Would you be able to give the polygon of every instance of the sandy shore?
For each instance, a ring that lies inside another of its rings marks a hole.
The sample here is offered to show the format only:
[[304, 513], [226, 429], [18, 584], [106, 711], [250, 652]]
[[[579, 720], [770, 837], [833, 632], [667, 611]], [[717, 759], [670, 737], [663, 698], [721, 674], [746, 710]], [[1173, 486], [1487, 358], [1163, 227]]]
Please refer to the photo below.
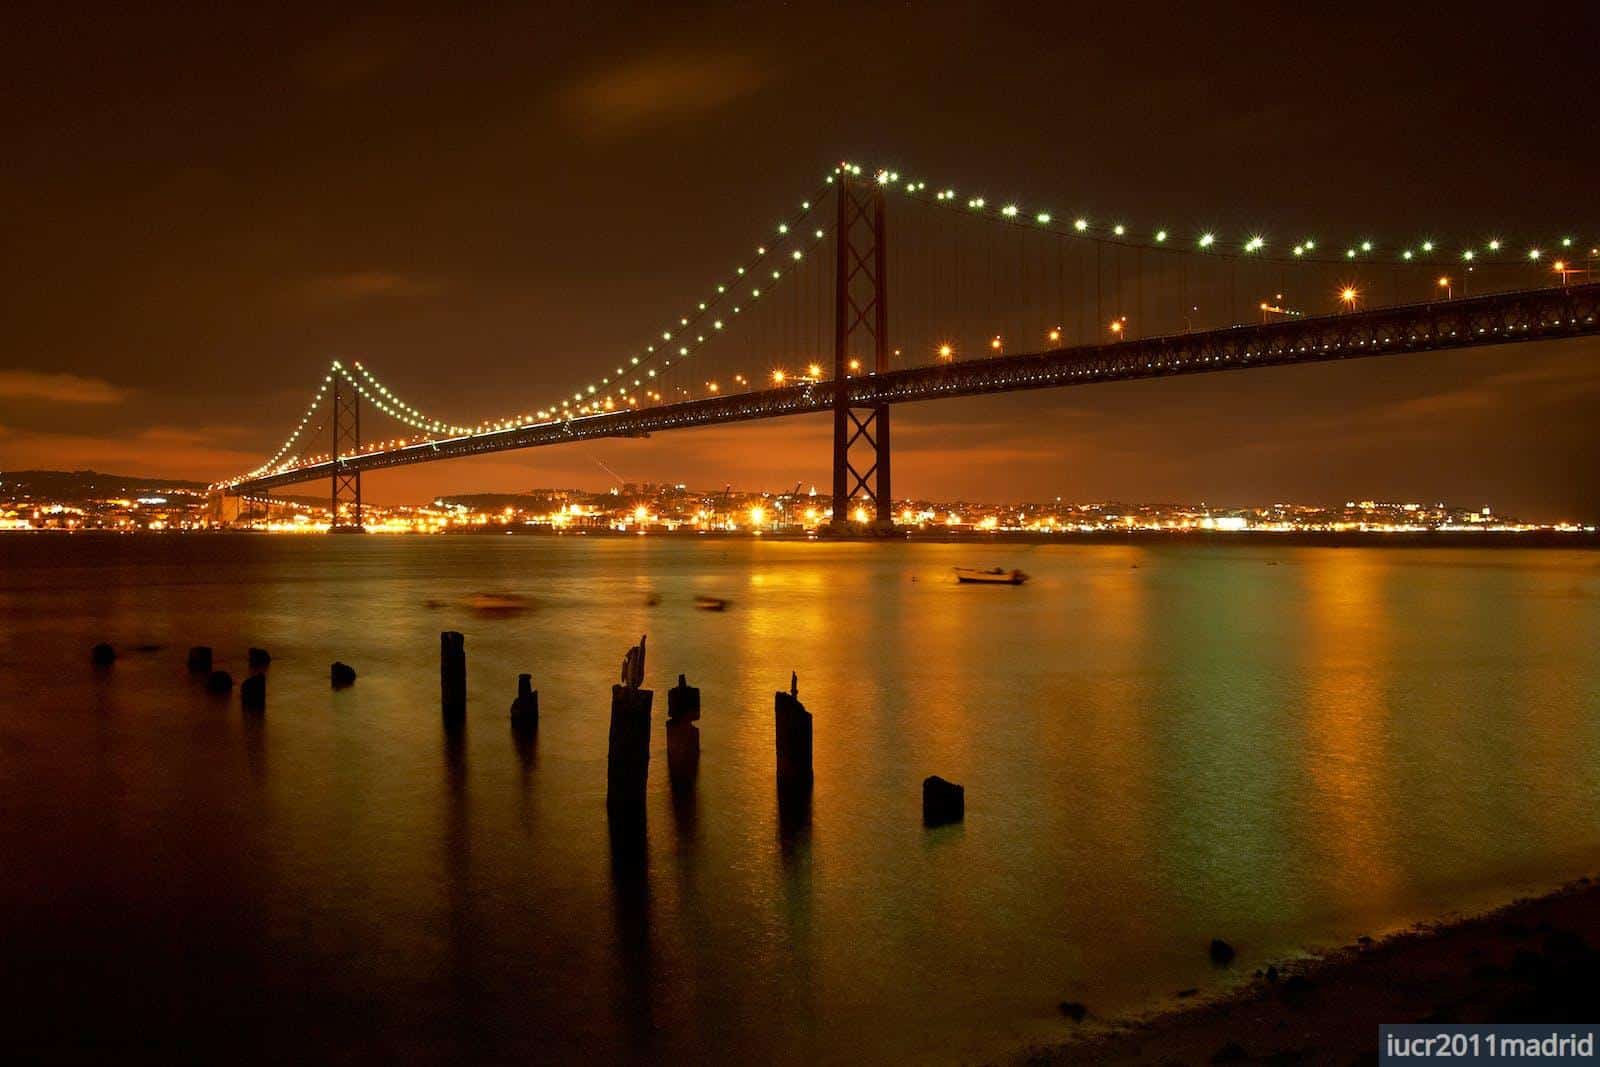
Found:
[[1544, 897], [1520, 900], [1493, 912], [1456, 922], [1424, 926], [1375, 942], [1366, 942], [1314, 959], [1259, 973], [1250, 984], [1225, 997], [1144, 1020], [1105, 1027], [1086, 1019], [1084, 1036], [1065, 1045], [1028, 1052], [1018, 1062], [1036, 1064], [1377, 1063], [1377, 1027], [1383, 1022], [1586, 1022], [1600, 1016], [1600, 885], [1587, 877]]

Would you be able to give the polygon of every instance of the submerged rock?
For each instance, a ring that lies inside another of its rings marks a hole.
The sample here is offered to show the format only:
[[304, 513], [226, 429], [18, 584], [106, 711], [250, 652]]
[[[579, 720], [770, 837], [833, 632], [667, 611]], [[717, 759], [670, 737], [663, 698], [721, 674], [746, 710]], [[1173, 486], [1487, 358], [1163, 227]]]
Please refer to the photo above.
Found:
[[96, 666], [109, 666], [116, 660], [116, 651], [110, 644], [102, 642], [94, 645], [91, 651], [91, 661]]
[[343, 688], [353, 685], [356, 679], [356, 672], [354, 668], [340, 661], [336, 661], [332, 665], [330, 671], [331, 684], [335, 688]]
[[1209, 948], [1209, 955], [1212, 962], [1217, 965], [1224, 966], [1231, 964], [1235, 960], [1236, 953], [1233, 947], [1227, 942], [1221, 939], [1212, 939]]

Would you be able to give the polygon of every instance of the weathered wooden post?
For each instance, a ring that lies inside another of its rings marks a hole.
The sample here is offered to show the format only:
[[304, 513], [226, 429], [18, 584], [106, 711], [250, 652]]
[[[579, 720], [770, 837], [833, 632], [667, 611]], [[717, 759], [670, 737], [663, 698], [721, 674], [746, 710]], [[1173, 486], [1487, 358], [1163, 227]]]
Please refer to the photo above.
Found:
[[261, 673], [256, 673], [245, 679], [240, 686], [241, 705], [244, 709], [254, 711], [264, 711], [266, 704], [266, 675]]
[[466, 709], [466, 664], [463, 634], [455, 631], [443, 631], [441, 635], [441, 655], [440, 668], [442, 713], [446, 718], [458, 719], [464, 717]]
[[523, 672], [518, 679], [518, 693], [510, 707], [510, 716], [514, 725], [521, 727], [536, 727], [538, 723], [539, 708], [538, 703], [538, 692], [531, 687], [531, 675]]
[[700, 718], [700, 692], [698, 687], [688, 687], [685, 675], [680, 673], [677, 685], [668, 691], [668, 720], [666, 724], [670, 780], [674, 788], [691, 786], [697, 776], [700, 751], [700, 737], [698, 727], [693, 724]]
[[270, 665], [271, 657], [267, 650], [257, 647], [249, 647], [247, 654], [248, 667], [251, 671], [256, 672], [265, 671]]
[[931, 827], [962, 821], [964, 817], [964, 787], [937, 776], [928, 776], [923, 783], [923, 820], [925, 825]]
[[645, 638], [641, 637], [640, 643], [629, 650], [622, 663], [620, 684], [613, 685], [608, 750], [607, 805], [612, 811], [642, 811], [647, 780], [653, 692], [640, 688], [643, 680], [645, 656]]
[[206, 686], [208, 691], [214, 694], [223, 695], [231, 692], [234, 683], [232, 677], [227, 671], [219, 670], [213, 670], [207, 677]]
[[797, 698], [797, 675], [792, 671], [790, 692], [775, 692], [775, 707], [777, 778], [780, 790], [798, 792], [811, 790], [813, 782], [813, 718]]

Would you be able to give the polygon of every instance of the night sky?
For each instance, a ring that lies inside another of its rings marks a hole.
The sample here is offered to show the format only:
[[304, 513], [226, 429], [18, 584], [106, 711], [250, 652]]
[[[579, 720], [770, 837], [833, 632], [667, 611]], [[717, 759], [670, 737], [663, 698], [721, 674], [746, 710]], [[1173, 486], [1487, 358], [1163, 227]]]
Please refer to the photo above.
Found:
[[[91, 468], [211, 480], [256, 466], [281, 443], [330, 356], [363, 360], [421, 406], [462, 421], [546, 402], [651, 337], [842, 157], [888, 165], [1039, 204], [1237, 232], [1600, 236], [1599, 5], [1555, 5], [1034, 5], [624, 9], [585, 2], [455, 17], [348, 16], [279, 4], [202, 14], [153, 4], [141, 15], [13, 4], [0, 17], [0, 127], [6, 131], [0, 221], [0, 467]], [[1435, 499], [1547, 518], [1600, 518], [1599, 342], [1579, 341], [1115, 385], [897, 408], [896, 494], [943, 498], [1249, 502]], [[367, 477], [369, 499], [423, 500], [439, 492], [612, 485], [614, 478], [775, 489], [828, 480], [827, 419], [788, 420], [427, 465]]]

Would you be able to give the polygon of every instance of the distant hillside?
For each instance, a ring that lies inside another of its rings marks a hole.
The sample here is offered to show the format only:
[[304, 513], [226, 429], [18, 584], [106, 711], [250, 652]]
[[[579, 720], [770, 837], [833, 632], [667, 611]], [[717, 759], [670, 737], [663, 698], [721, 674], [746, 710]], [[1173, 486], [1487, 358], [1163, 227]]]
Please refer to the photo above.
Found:
[[11, 499], [34, 497], [55, 500], [71, 500], [126, 496], [136, 496], [175, 492], [204, 494], [207, 483], [155, 477], [113, 474], [85, 470], [74, 471], [23, 470], [19, 471], [0, 471], [0, 497]]

